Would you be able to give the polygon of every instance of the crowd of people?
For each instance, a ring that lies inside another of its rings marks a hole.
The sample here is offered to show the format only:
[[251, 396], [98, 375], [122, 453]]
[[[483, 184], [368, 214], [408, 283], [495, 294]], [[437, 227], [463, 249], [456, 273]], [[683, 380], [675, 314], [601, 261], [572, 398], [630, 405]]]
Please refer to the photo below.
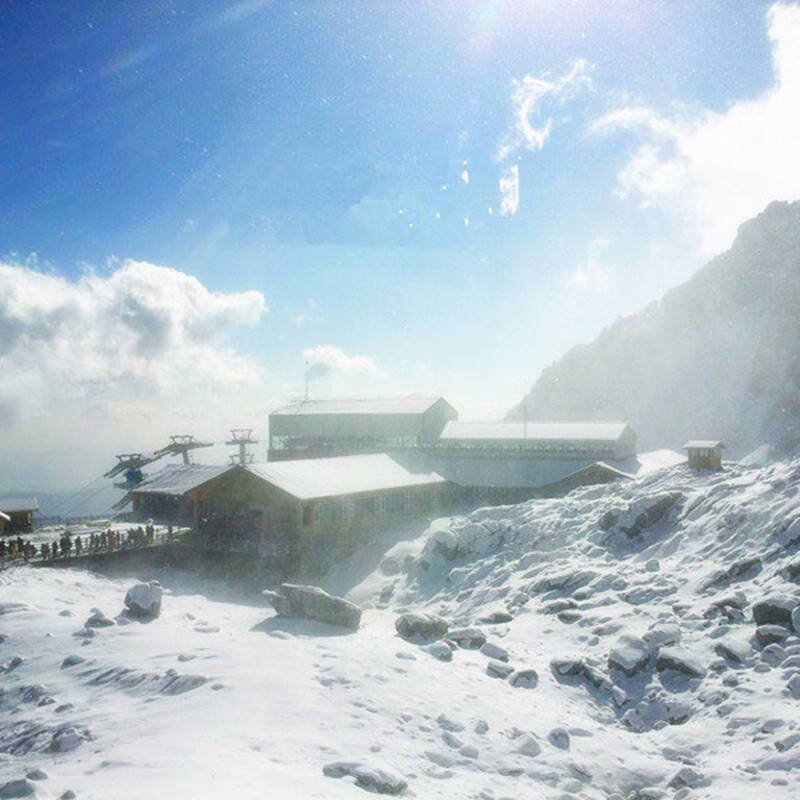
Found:
[[[60, 537], [50, 542], [44, 542], [38, 545], [19, 536], [9, 539], [0, 539], [0, 562], [7, 559], [29, 561], [34, 559], [51, 560], [69, 558], [73, 555], [78, 556], [126, 548], [144, 547], [155, 543], [155, 528], [151, 521], [146, 526], [131, 527], [125, 531], [115, 530], [110, 527], [99, 532], [92, 532], [87, 535], [74, 537], [69, 530], [65, 529]], [[167, 539], [172, 540], [172, 526], [168, 526]]]

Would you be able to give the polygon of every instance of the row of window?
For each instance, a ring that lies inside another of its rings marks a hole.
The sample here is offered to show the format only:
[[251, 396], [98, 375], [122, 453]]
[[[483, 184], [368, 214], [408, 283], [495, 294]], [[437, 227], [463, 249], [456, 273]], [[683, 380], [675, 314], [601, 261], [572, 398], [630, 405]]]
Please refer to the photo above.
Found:
[[336, 527], [353, 523], [359, 519], [382, 515], [391, 516], [406, 514], [412, 515], [433, 509], [436, 490], [431, 491], [399, 492], [384, 495], [359, 498], [346, 498], [305, 505], [303, 509], [303, 527]]
[[386, 449], [400, 449], [420, 446], [420, 436], [349, 437], [303, 437], [275, 435], [271, 437], [270, 444], [272, 450], [324, 450], [328, 448], [338, 450], [371, 451]]
[[434, 446], [437, 451], [481, 452], [502, 454], [515, 453], [562, 456], [567, 455], [571, 457], [578, 456], [615, 458], [617, 454], [614, 446], [588, 446], [584, 444], [528, 442], [508, 441], [497, 441], [464, 440], [437, 442]]

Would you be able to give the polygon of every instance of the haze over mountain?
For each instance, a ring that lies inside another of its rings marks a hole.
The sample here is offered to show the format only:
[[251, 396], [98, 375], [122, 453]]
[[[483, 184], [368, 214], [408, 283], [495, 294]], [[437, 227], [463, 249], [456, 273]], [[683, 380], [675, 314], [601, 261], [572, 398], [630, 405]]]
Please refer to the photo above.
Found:
[[640, 449], [661, 446], [679, 447], [689, 438], [719, 438], [725, 441], [731, 455], [741, 454], [767, 441], [785, 452], [797, 449], [800, 440], [800, 202], [773, 202], [759, 215], [741, 225], [731, 249], [707, 263], [693, 277], [635, 315], [617, 320], [590, 344], [573, 347], [561, 360], [544, 369], [524, 400], [508, 413], [507, 419], [550, 420], [630, 420], [638, 434]]

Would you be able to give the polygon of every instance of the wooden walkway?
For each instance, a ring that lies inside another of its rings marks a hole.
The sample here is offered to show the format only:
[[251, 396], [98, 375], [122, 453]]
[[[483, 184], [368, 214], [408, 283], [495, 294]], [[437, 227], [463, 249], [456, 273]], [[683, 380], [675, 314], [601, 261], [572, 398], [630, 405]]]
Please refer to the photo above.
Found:
[[180, 535], [164, 533], [155, 535], [152, 542], [137, 544], [125, 542], [113, 547], [97, 547], [90, 549], [84, 547], [78, 553], [74, 545], [69, 555], [63, 556], [43, 558], [39, 547], [35, 556], [28, 558], [19, 555], [14, 557], [6, 556], [0, 560], [0, 570], [22, 565], [64, 567], [84, 567], [113, 555], [134, 554], [143, 554], [168, 548], [196, 555], [233, 557], [238, 556], [259, 559], [279, 559], [280, 555], [272, 544], [257, 542], [227, 542], [223, 539], [202, 538], [192, 535]]

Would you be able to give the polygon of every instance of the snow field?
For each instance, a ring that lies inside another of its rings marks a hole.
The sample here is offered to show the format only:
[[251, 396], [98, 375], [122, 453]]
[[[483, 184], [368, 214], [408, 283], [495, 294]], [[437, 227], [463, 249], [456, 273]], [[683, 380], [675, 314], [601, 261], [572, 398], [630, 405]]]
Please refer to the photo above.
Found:
[[[364, 607], [361, 626], [355, 633], [306, 620], [277, 618], [261, 597], [227, 583], [169, 569], [115, 581], [79, 571], [22, 567], [0, 574], [0, 664], [0, 785], [39, 767], [49, 777], [30, 782], [44, 798], [72, 790], [78, 798], [222, 797], [360, 798], [357, 772], [337, 769], [342, 762], [401, 779], [407, 796], [430, 798], [688, 798], [793, 797], [800, 768], [800, 638], [778, 605], [758, 604], [777, 593], [799, 606], [800, 546], [800, 461], [757, 468], [731, 467], [722, 473], [694, 475], [680, 466], [637, 481], [577, 490], [565, 498], [478, 510], [467, 516], [435, 521], [427, 530], [398, 541], [397, 531], [383, 531], [372, 545], [331, 571], [321, 585]], [[137, 579], [159, 579], [165, 589], [161, 616], [148, 624], [118, 618], [126, 592]], [[406, 611], [437, 613], [450, 622], [449, 638], [466, 646], [403, 640], [395, 631], [396, 617]], [[87, 637], [75, 637], [96, 607], [116, 622]], [[534, 671], [537, 678], [513, 684], [506, 668]], [[75, 729], [63, 752], [52, 746], [65, 727]], [[62, 667], [70, 655], [86, 660]]]

